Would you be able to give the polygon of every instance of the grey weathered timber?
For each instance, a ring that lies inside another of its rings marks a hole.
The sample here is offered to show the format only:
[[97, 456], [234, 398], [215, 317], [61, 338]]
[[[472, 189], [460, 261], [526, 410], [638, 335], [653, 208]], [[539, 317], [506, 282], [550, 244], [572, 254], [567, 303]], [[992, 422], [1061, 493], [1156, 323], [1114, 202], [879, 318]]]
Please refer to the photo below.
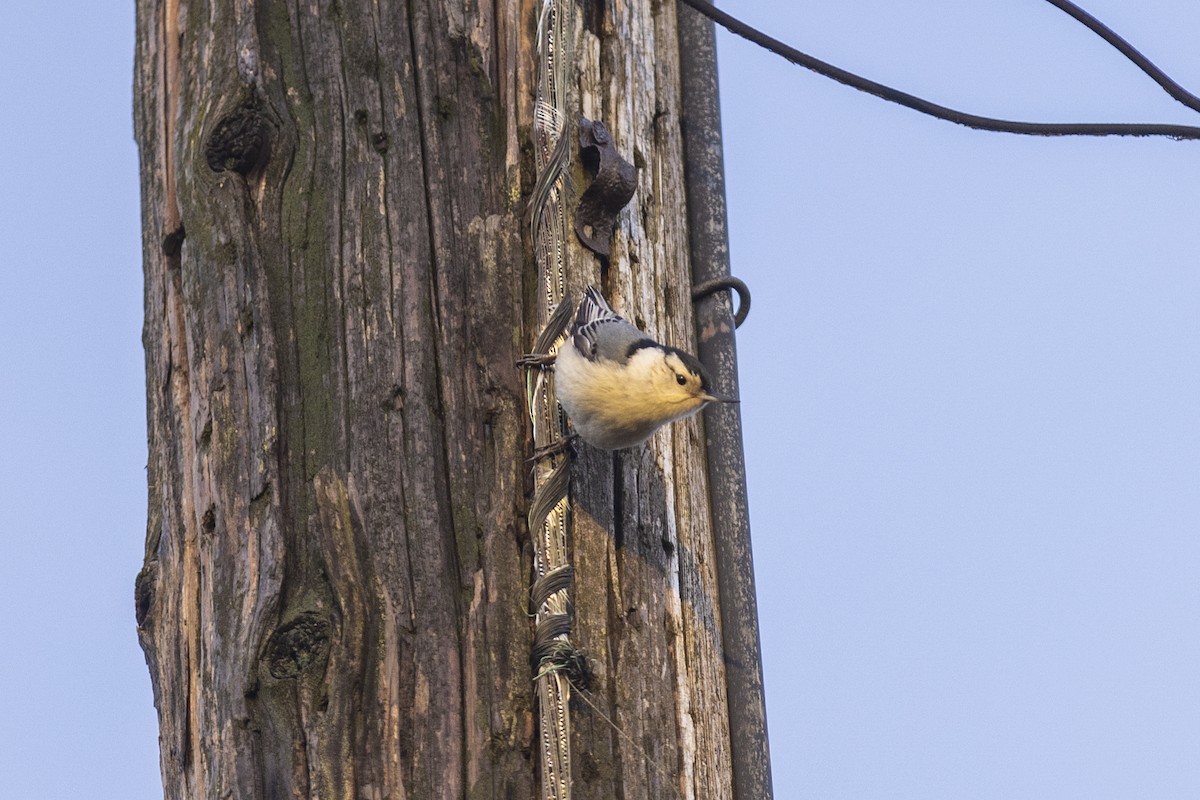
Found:
[[[528, 146], [532, 107], [534, 2], [346, 0], [138, 0], [134, 126], [141, 153], [150, 496], [145, 565], [136, 582], [137, 621], [159, 713], [162, 774], [167, 798], [533, 798], [536, 792], [528, 598], [531, 557], [524, 520], [529, 474], [522, 378], [513, 364], [536, 336], [525, 203], [533, 178]], [[701, 419], [691, 419], [658, 434], [649, 446], [613, 456], [584, 448], [574, 471], [575, 642], [589, 651], [597, 675], [586, 700], [573, 704], [576, 798], [729, 798], [729, 734]], [[610, 271], [578, 247], [570, 283], [600, 282], [617, 309], [665, 341], [691, 348], [694, 342], [679, 117], [679, 64], [674, 4], [590, 4], [578, 17], [580, 113], [606, 122], [624, 156], [640, 168], [640, 189], [619, 220]]]

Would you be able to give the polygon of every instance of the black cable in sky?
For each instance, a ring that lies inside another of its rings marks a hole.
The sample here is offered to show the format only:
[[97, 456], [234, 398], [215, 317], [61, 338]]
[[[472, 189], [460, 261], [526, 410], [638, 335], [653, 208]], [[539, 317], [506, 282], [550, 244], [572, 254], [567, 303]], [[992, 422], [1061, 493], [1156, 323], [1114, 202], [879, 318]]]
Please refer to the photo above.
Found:
[[[1177, 139], [1200, 139], [1200, 128], [1186, 125], [1135, 123], [1040, 123], [1006, 120], [976, 115], [949, 108], [862, 77], [817, 59], [765, 34], [715, 7], [707, 0], [678, 0], [734, 33], [778, 55], [793, 63], [856, 89], [934, 117], [977, 129], [1018, 134], [1048, 136], [1084, 135], [1089, 136], [1165, 136]], [[1103, 38], [1150, 76], [1178, 101], [1196, 110], [1200, 110], [1200, 99], [1183, 89], [1127, 42], [1086, 12], [1066, 0], [1047, 0], [1083, 24]]]
[[1167, 75], [1127, 41], [1086, 11], [1068, 0], [1045, 0], [1068, 14], [1111, 45], [1163, 88], [1171, 97], [1193, 110], [1200, 112], [1200, 98], [1188, 91]]

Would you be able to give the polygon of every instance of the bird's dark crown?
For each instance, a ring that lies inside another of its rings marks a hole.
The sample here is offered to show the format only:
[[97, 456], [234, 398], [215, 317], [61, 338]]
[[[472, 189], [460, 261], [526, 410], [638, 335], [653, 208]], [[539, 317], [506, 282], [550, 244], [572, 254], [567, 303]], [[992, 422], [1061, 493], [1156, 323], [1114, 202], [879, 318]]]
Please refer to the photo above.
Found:
[[709, 388], [709, 379], [707, 373], [699, 360], [685, 351], [669, 346], [660, 344], [649, 338], [643, 338], [630, 343], [626, 355], [627, 359], [633, 356], [638, 350], [646, 348], [657, 348], [677, 356], [688, 370], [700, 378], [702, 390], [707, 392]]

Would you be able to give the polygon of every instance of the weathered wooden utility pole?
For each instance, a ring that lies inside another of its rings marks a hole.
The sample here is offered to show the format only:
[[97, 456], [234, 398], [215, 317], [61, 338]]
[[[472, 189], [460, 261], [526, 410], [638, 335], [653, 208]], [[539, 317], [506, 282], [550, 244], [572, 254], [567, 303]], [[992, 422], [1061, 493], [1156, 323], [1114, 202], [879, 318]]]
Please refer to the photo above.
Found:
[[[534, 798], [537, 790], [529, 616], [530, 544], [525, 519], [530, 475], [522, 376], [513, 365], [537, 335], [525, 206], [533, 180], [530, 146], [537, 5], [533, 0], [373, 0], [139, 0], [134, 111], [142, 174], [150, 497], [145, 567], [136, 580], [137, 621], [159, 712], [162, 774], [167, 798]], [[575, 798], [731, 798], [730, 738], [702, 421], [693, 419], [658, 433], [651, 445], [615, 455], [584, 448], [574, 470], [575, 643], [587, 650], [595, 673], [591, 689], [572, 705]], [[695, 341], [680, 119], [680, 63], [675, 3], [638, 0], [619, 4], [586, 2], [577, 16], [576, 84], [581, 114], [606, 122], [621, 153], [639, 167], [640, 189], [620, 219], [609, 271], [580, 247], [573, 254], [571, 284], [599, 282], [618, 309], [662, 339], [687, 346]]]

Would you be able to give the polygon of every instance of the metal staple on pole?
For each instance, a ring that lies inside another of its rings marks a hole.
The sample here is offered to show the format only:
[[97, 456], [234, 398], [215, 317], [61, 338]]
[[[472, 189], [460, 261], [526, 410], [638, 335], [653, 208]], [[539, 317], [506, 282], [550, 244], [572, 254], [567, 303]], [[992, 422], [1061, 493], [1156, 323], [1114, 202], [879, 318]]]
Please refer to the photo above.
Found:
[[[543, 800], [570, 800], [571, 788], [570, 680], [563, 670], [561, 653], [570, 652], [570, 591], [574, 575], [567, 558], [569, 453], [561, 451], [534, 462], [534, 494], [528, 521], [535, 552], [535, 579], [531, 594], [535, 613], [534, 671], [540, 718], [541, 790]], [[537, 319], [545, 324], [534, 352], [549, 359], [564, 339], [571, 301], [565, 294], [568, 230], [564, 191], [570, 156], [566, 133], [568, 85], [567, 80], [573, 49], [573, 0], [543, 0], [538, 27], [538, 81], [533, 133], [537, 179], [530, 202], [530, 225], [538, 271]], [[550, 453], [564, 439], [564, 429], [555, 394], [552, 370], [531, 368], [527, 371], [526, 388], [535, 449]]]

